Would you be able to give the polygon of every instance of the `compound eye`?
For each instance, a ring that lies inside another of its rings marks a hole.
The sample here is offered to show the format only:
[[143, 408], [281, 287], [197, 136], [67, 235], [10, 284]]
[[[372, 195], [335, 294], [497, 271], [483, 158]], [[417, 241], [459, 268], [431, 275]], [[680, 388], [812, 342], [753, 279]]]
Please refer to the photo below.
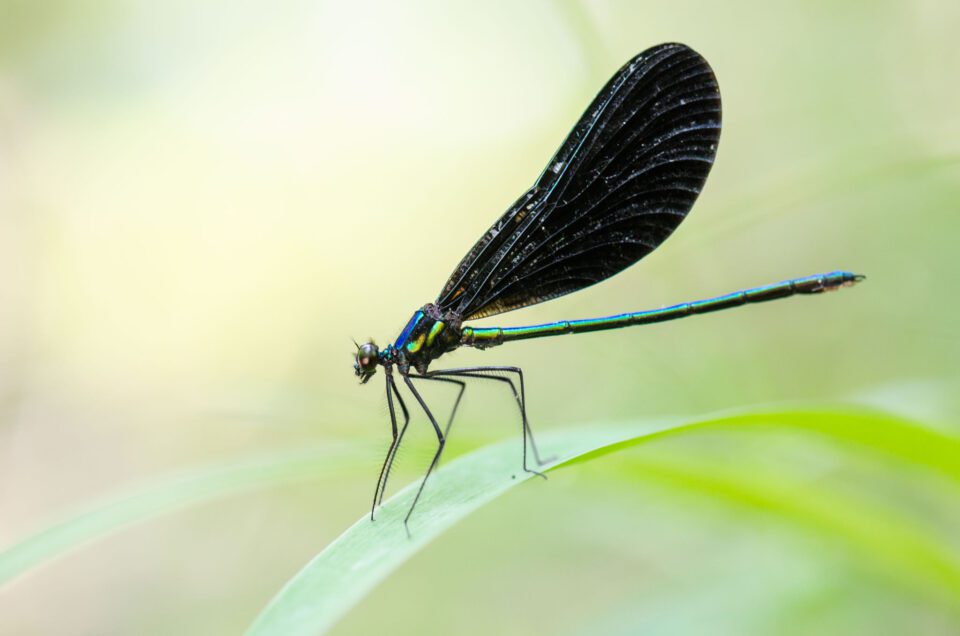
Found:
[[366, 373], [375, 372], [378, 361], [378, 349], [376, 345], [372, 343], [366, 343], [360, 347], [357, 356], [357, 364], [359, 371]]

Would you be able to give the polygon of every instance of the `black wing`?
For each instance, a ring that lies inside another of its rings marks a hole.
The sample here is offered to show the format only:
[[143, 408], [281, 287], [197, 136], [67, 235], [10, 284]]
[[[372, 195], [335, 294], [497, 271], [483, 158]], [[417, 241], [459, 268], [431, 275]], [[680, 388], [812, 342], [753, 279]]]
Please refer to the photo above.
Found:
[[692, 49], [680, 44], [663, 44], [644, 51], [621, 68], [599, 93], [531, 189], [526, 192], [471, 249], [448, 280], [436, 301], [442, 311], [451, 310], [465, 319], [480, 318], [545, 301], [595, 284], [630, 266], [660, 245], [687, 215], [702, 188], [714, 160], [721, 127], [721, 106], [718, 83], [708, 63]]

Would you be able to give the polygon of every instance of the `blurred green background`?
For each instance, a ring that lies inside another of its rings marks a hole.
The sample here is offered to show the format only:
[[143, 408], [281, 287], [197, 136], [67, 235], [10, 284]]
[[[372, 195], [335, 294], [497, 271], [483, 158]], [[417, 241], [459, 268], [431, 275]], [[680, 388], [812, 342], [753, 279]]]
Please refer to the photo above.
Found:
[[[0, 1], [0, 549], [93, 502], [185, 470], [286, 449], [345, 446], [353, 455], [316, 480], [217, 499], [114, 534], [16, 580], [0, 592], [0, 634], [238, 633], [297, 569], [366, 511], [390, 432], [380, 377], [361, 388], [352, 373], [352, 338], [393, 339], [415, 309], [432, 299], [464, 252], [532, 181], [601, 85], [630, 56], [661, 41], [684, 41], [709, 59], [721, 82], [725, 122], [717, 163], [693, 213], [663, 248], [615, 279], [570, 297], [478, 323], [505, 326], [646, 309], [841, 267], [870, 277], [854, 290], [639, 329], [455, 353], [450, 364], [517, 364], [526, 370], [531, 421], [537, 431], [706, 413], [758, 403], [858, 403], [906, 415], [942, 431], [959, 434], [957, 208], [960, 199], [959, 4], [953, 0], [582, 2], [159, 2], [107, 0]], [[905, 591], [830, 540], [716, 502], [617, 478], [614, 463], [599, 462], [514, 491], [459, 525], [401, 568], [334, 629], [334, 634], [405, 633], [957, 633], [957, 615], [938, 601]], [[701, 436], [667, 449], [704, 463], [788, 468], [831, 490], [861, 479], [864, 499], [892, 506], [945, 534], [960, 526], [956, 490], [929, 484], [906, 468], [791, 435]], [[517, 434], [514, 406], [499, 386], [468, 391], [448, 456]], [[415, 479], [430, 458], [430, 433], [419, 418], [393, 486]]]

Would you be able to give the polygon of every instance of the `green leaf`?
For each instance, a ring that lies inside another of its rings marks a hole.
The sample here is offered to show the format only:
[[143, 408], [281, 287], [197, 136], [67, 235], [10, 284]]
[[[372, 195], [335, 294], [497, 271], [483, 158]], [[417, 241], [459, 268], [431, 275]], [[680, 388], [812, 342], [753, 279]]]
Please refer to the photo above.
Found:
[[[408, 537], [401, 522], [414, 496], [417, 483], [405, 488], [382, 507], [375, 523], [364, 517], [314, 558], [280, 591], [251, 626], [250, 636], [322, 634], [389, 574], [447, 528], [511, 488], [530, 479], [529, 474], [517, 473], [517, 443], [486, 447], [450, 463], [437, 472], [422, 497], [411, 523], [412, 537]], [[909, 572], [911, 584], [954, 602], [960, 601], [960, 560], [935, 537], [892, 514], [837, 497], [819, 499], [805, 490], [792, 490], [733, 471], [714, 475], [708, 467], [695, 467], [684, 458], [632, 464], [632, 475], [655, 479], [682, 489], [709, 494], [734, 505], [763, 510], [788, 522], [854, 546], [863, 559], [880, 559], [894, 580], [902, 570]], [[559, 457], [547, 470], [574, 466], [659, 439], [695, 435], [711, 430], [795, 429], [827, 437], [832, 441], [880, 454], [948, 478], [951, 484], [960, 481], [960, 441], [886, 415], [858, 413], [791, 412], [738, 414], [689, 424], [665, 423], [659, 426], [638, 426], [581, 430], [545, 436], [543, 446]]]
[[[770, 515], [790, 527], [842, 544], [851, 555], [895, 584], [956, 609], [960, 604], [960, 559], [951, 543], [921, 523], [911, 511], [899, 511], [847, 492], [819, 492], [774, 466], [759, 471], [755, 466], [697, 461], [681, 448], [652, 444], [661, 440], [685, 440], [712, 433], [732, 438], [734, 433], [757, 437], [767, 432], [787, 432], [819, 437], [847, 453], [883, 459], [882, 465], [899, 479], [904, 472], [894, 465], [905, 465], [948, 484], [951, 493], [960, 490], [960, 439], [891, 416], [875, 413], [826, 411], [740, 412], [695, 422], [663, 421], [659, 423], [584, 428], [545, 436], [541, 441], [545, 453], [558, 456], [546, 470], [571, 469], [602, 458], [617, 484], [628, 484], [637, 479], [709, 499], [719, 506]], [[534, 487], [549, 487], [520, 469], [520, 441], [512, 440], [472, 452], [444, 466], [432, 477], [411, 523], [412, 538], [407, 536], [402, 521], [419, 483], [412, 483], [382, 506], [374, 523], [365, 515], [303, 568], [272, 600], [251, 627], [250, 634], [315, 634], [324, 632], [389, 574], [445, 530], [487, 502], [532, 478]], [[167, 479], [141, 491], [109, 501], [43, 531], [0, 553], [0, 585], [91, 541], [169, 511], [251, 489], [320, 478], [357, 462], [354, 450], [328, 447], [287, 452], [211, 467]]]
[[[419, 485], [416, 481], [383, 504], [373, 522], [366, 514], [310, 562], [284, 587], [257, 619], [249, 634], [321, 634], [388, 575], [445, 530], [477, 509], [515, 486], [537, 477], [523, 471], [520, 465], [520, 441], [514, 440], [483, 448], [450, 462], [435, 473], [424, 491], [410, 525], [409, 537], [402, 523]], [[651, 434], [668, 426], [665, 424], [566, 431], [542, 436], [540, 446], [545, 455], [557, 455], [551, 467], [588, 451], [634, 436]]]
[[657, 483], [704, 496], [728, 508], [745, 509], [775, 517], [810, 536], [819, 536], [842, 544], [846, 549], [856, 551], [856, 558], [900, 584], [913, 588], [915, 592], [960, 611], [960, 556], [946, 548], [943, 540], [909, 519], [851, 497], [825, 490], [789, 483], [768, 473], [726, 467], [706, 466], [670, 453], [656, 457], [631, 455], [616, 472], [621, 479], [627, 477], [647, 483]]
[[357, 453], [350, 448], [328, 445], [322, 448], [301, 449], [294, 452], [287, 451], [263, 457], [218, 465], [167, 478], [147, 487], [141, 486], [138, 491], [96, 504], [64, 521], [56, 524], [0, 552], [0, 587], [33, 568], [52, 561], [89, 542], [104, 538], [126, 527], [187, 506], [248, 490], [286, 483], [315, 479], [355, 460]]

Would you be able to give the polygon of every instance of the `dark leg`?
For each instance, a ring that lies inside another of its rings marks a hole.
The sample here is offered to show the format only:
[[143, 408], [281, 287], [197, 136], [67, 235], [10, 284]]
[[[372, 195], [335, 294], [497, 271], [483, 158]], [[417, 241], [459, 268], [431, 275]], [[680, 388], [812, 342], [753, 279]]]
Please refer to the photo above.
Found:
[[[387, 400], [392, 429], [392, 440], [378, 478], [371, 510], [371, 521], [373, 521], [375, 508], [382, 500], [383, 494], [396, 450], [409, 423], [409, 413], [398, 392], [391, 371], [387, 371], [385, 380]], [[403, 426], [398, 434], [396, 415], [393, 399], [394, 393], [399, 401], [404, 418]]]
[[462, 381], [451, 378], [441, 377], [434, 377], [429, 373], [425, 375], [410, 375], [406, 377], [412, 380], [424, 380], [444, 382], [459, 385], [459, 390], [444, 430], [444, 436], [446, 437], [451, 427], [466, 387], [466, 383]]
[[389, 381], [394, 395], [399, 403], [404, 416], [404, 424], [400, 430], [399, 435], [388, 454], [385, 464], [385, 470], [379, 490], [379, 496], [376, 500], [376, 505], [380, 505], [384, 496], [387, 484], [396, 456], [398, 450], [409, 424], [409, 414], [393, 377], [390, 377]]
[[[438, 425], [434, 416], [414, 386], [409, 375], [403, 374], [404, 381], [427, 416], [436, 433], [438, 440], [438, 448], [430, 465], [422, 481], [404, 521], [409, 536], [409, 531], [408, 522], [423, 491], [425, 485], [430, 475], [438, 463], [443, 450], [445, 446], [445, 436]], [[428, 376], [415, 376], [419, 378], [430, 379]]]
[[465, 391], [466, 383], [459, 380], [448, 378], [432, 377], [428, 376], [409, 376], [413, 379], [424, 379], [432, 381], [438, 381], [456, 384], [459, 386], [459, 390], [444, 430], [444, 437], [448, 435], [463, 395]]
[[[399, 434], [399, 438], [393, 449], [392, 455], [388, 455], [389, 462], [386, 466], [386, 474], [379, 492], [379, 498], [377, 501], [377, 505], [381, 504], [385, 491], [391, 468], [396, 455], [396, 451], [402, 441], [409, 419], [407, 411], [393, 378], [391, 376], [390, 381], [392, 385], [394, 393], [399, 401], [405, 417], [405, 423]], [[446, 436], [451, 426], [464, 392], [465, 388], [465, 383], [457, 380], [436, 378], [436, 380], [441, 380], [459, 385], [459, 391], [445, 429], [443, 434]]]
[[[530, 469], [527, 465], [527, 441], [528, 437], [536, 461], [540, 466], [548, 461], [541, 459], [532, 431], [527, 418], [525, 407], [525, 388], [522, 370], [517, 367], [496, 366], [498, 367], [474, 367], [438, 370], [428, 375], [435, 376], [468, 377], [500, 381], [508, 384], [517, 402], [521, 414], [523, 431], [523, 469], [527, 472], [546, 478], [544, 474], [538, 471]], [[511, 379], [491, 374], [496, 372], [516, 373], [520, 382], [520, 393], [517, 392], [515, 384]]]

